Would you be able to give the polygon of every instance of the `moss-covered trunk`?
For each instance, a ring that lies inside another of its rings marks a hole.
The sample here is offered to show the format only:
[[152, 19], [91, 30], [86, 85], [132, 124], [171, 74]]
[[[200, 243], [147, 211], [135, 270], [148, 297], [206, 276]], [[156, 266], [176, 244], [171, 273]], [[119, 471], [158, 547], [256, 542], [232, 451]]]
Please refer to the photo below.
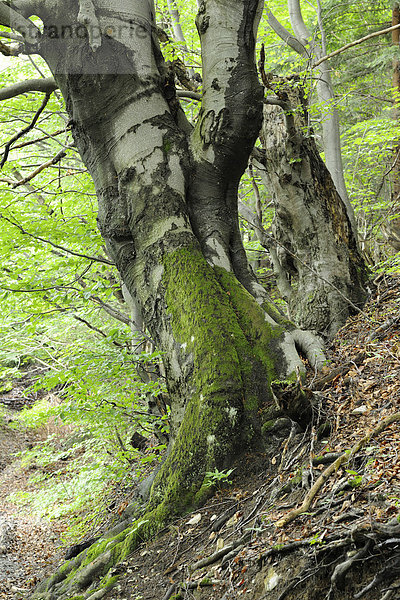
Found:
[[[236, 190], [261, 125], [262, 109], [261, 94], [254, 63], [255, 30], [263, 1], [252, 0], [228, 4], [215, 0], [201, 3], [199, 21], [206, 72], [202, 110], [195, 130], [190, 127], [176, 99], [174, 87], [155, 38], [153, 3], [149, 0], [131, 0], [113, 8], [101, 1], [76, 4], [73, 0], [40, 3], [37, 12], [50, 32], [50, 25], [60, 31], [65, 22], [82, 22], [82, 7], [87, 11], [89, 38], [54, 40], [50, 34], [41, 39], [41, 49], [65, 98], [75, 143], [95, 183], [99, 206], [98, 223], [108, 249], [129, 292], [141, 310], [144, 322], [157, 347], [163, 352], [171, 410], [171, 449], [152, 485], [149, 502], [143, 515], [115, 537], [101, 541], [64, 566], [36, 591], [36, 598], [53, 599], [90, 598], [94, 578], [105, 575], [102, 586], [113, 584], [109, 568], [132, 551], [139, 542], [154, 534], [174, 516], [200, 502], [205, 495], [205, 472], [228, 467], [244, 450], [263, 447], [261, 412], [275, 406], [270, 383], [275, 379], [294, 379], [304, 367], [296, 351], [294, 339], [260, 297], [256, 284], [248, 279], [247, 291], [239, 281], [249, 271], [238, 233]], [[134, 34], [140, 16], [140, 35], [126, 35], [120, 39], [108, 34], [96, 41], [90, 38], [90, 20], [94, 18], [102, 29], [112, 21], [130, 24]], [[224, 60], [212, 59], [217, 48]]]
[[167, 308], [171, 318], [172, 331], [190, 366], [189, 381], [184, 384], [189, 391], [171, 451], [154, 484], [149, 505], [162, 501], [168, 504], [170, 513], [184, 510], [201, 498], [205, 472], [228, 467], [245, 449], [262, 448], [260, 411], [273, 403], [270, 385], [272, 379], [286, 376], [288, 364], [282, 342], [287, 336], [283, 328], [266, 320], [265, 313], [231, 273], [220, 267], [211, 268], [197, 248], [184, 248], [168, 255], [164, 261]]

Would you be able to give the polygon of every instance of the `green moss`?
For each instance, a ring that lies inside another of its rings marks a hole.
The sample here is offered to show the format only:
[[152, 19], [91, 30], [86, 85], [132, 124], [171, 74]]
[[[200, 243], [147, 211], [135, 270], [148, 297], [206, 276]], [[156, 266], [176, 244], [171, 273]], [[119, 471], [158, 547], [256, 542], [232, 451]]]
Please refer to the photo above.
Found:
[[119, 577], [118, 575], [113, 576], [109, 576], [107, 575], [101, 580], [99, 585], [97, 589], [93, 591], [91, 591], [91, 594], [102, 591], [102, 590], [106, 589], [109, 591], [113, 589], [116, 585], [118, 583]]
[[[163, 285], [166, 291], [167, 316], [170, 320], [177, 355], [176, 366], [187, 364], [188, 371], [175, 372], [177, 396], [188, 394], [184, 415], [171, 451], [155, 479], [146, 513], [126, 530], [111, 538], [100, 540], [61, 569], [50, 581], [51, 590], [58, 583], [58, 592], [63, 599], [71, 591], [83, 589], [96, 577], [105, 576], [110, 567], [123, 560], [143, 541], [152, 538], [177, 514], [181, 514], [204, 501], [211, 491], [204, 483], [206, 472], [222, 468], [250, 443], [260, 439], [260, 409], [273, 403], [269, 382], [276, 379], [275, 361], [283, 360], [279, 347], [284, 326], [272, 326], [265, 318], [264, 312], [230, 272], [210, 267], [197, 246], [177, 250], [164, 258]], [[166, 345], [167, 355], [172, 356], [167, 340]]]
[[172, 512], [183, 512], [204, 496], [201, 487], [206, 472], [221, 467], [229, 456], [233, 456], [256, 439], [260, 440], [259, 409], [272, 403], [272, 398], [269, 383], [276, 378], [275, 363], [285, 361], [280, 346], [285, 329], [280, 325], [271, 325], [262, 309], [231, 273], [221, 268], [213, 268], [207, 263], [198, 247], [192, 246], [174, 251], [164, 258], [163, 284], [166, 291], [166, 300], [174, 338], [180, 344], [181, 364], [188, 359], [192, 365], [190, 399], [172, 451], [156, 478], [150, 503], [155, 507], [161, 500], [168, 503]]
[[165, 136], [163, 138], [163, 150], [164, 154], [168, 154], [170, 151], [172, 147], [172, 144], [170, 140]]
[[248, 394], [244, 399], [244, 403], [245, 411], [249, 413], [251, 413], [257, 411], [260, 405], [259, 398], [255, 395]]
[[278, 418], [270, 420], [264, 423], [263, 424], [261, 429], [264, 440], [267, 445], [269, 443], [271, 434], [283, 434], [286, 430], [291, 428], [291, 420], [286, 417], [278, 417]]
[[233, 274], [217, 267], [216, 271], [219, 281], [229, 296], [231, 304], [239, 323], [241, 330], [245, 333], [255, 357], [261, 364], [266, 374], [269, 385], [276, 377], [277, 370], [275, 364], [281, 364], [286, 360], [280, 348], [280, 343], [287, 330], [283, 324], [272, 325], [266, 318], [265, 310], [261, 307], [240, 283]]
[[348, 482], [351, 488], [355, 488], [360, 487], [362, 483], [362, 479], [363, 479], [361, 475], [358, 475], [354, 477], [349, 479]]
[[195, 495], [194, 497], [193, 504], [195, 508], [204, 505], [205, 502], [213, 495], [215, 490], [213, 486], [210, 486], [203, 483], [203, 484], [199, 490]]
[[269, 432], [268, 431], [274, 428], [276, 422], [276, 418], [272, 420], [266, 421], [262, 426], [262, 434], [265, 435]]
[[294, 372], [284, 379], [275, 379], [270, 383], [277, 387], [280, 387], [284, 389], [294, 383], [297, 383], [298, 379], [297, 373], [295, 372]]

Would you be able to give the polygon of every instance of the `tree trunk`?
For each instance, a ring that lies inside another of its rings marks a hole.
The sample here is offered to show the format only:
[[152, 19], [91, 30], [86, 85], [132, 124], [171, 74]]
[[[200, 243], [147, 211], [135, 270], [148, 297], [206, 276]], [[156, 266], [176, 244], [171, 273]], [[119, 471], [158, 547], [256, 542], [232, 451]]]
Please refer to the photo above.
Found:
[[[397, 140], [393, 154], [393, 161], [394, 165], [391, 173], [392, 179], [392, 205], [395, 210], [399, 208], [400, 202], [400, 145]], [[400, 120], [400, 102], [399, 98], [400, 90], [400, 60], [396, 56], [392, 63], [392, 84], [394, 95], [393, 119]], [[394, 4], [392, 11], [392, 26], [400, 24], [400, 9], [399, 4]], [[400, 45], [400, 30], [398, 29], [392, 31], [392, 45], [399, 49]], [[396, 225], [400, 224], [400, 219], [397, 219]]]
[[[397, 252], [400, 251], [400, 218], [399, 214], [400, 210], [400, 144], [399, 140], [393, 140], [393, 152], [391, 158], [390, 174], [391, 192], [391, 205], [388, 213], [388, 217], [381, 227], [383, 235], [388, 244]], [[393, 106], [392, 117], [398, 123], [400, 119], [400, 101], [399, 97], [400, 91], [400, 62], [397, 55], [392, 60], [392, 82]], [[400, 24], [400, 8], [397, 2], [392, 8], [392, 26]], [[398, 49], [400, 45], [400, 30], [396, 29], [391, 33], [392, 45]]]
[[[94, 181], [99, 204], [98, 223], [109, 252], [157, 347], [163, 352], [171, 409], [171, 442], [168, 455], [152, 485], [149, 502], [143, 515], [124, 529], [100, 541], [59, 569], [35, 594], [40, 599], [98, 598], [113, 581], [109, 569], [178, 514], [201, 502], [209, 492], [205, 472], [226, 468], [247, 449], [262, 449], [268, 445], [268, 428], [262, 425], [280, 413], [272, 389], [278, 391], [299, 378], [305, 369], [296, 351], [296, 343], [313, 350], [313, 342], [295, 330], [270, 303], [249, 269], [240, 236], [237, 212], [237, 189], [262, 124], [262, 92], [254, 65], [255, 35], [263, 4], [262, 0], [244, 0], [227, 3], [216, 0], [201, 1], [197, 21], [202, 48], [203, 74], [203, 101], [195, 129], [188, 123], [176, 97], [173, 78], [166, 67], [155, 36], [154, 7], [152, 0], [121, 0], [115, 7], [107, 0], [38, 0], [29, 5], [23, 0], [15, 0], [25, 19], [35, 13], [45, 24], [37, 49], [48, 63], [64, 96], [76, 145]], [[105, 575], [99, 590], [86, 591], [97, 575]], [[295, 401], [303, 416], [308, 414], [300, 397]], [[12, 23], [21, 29], [27, 26], [22, 17]], [[343, 218], [332, 209], [325, 217]], [[35, 45], [36, 32], [27, 41]], [[316, 363], [321, 349], [316, 345]]]
[[[98, 223], [102, 234], [130, 295], [136, 299], [148, 331], [163, 354], [171, 408], [171, 442], [168, 456], [154, 480], [145, 516], [107, 543], [99, 543], [69, 563], [37, 590], [37, 598], [65, 599], [87, 587], [95, 574], [107, 572], [112, 564], [125, 557], [141, 539], [151, 536], [175, 515], [199, 503], [210, 490], [205, 484], [206, 472], [225, 468], [245, 450], [264, 447], [268, 440], [263, 437], [263, 420], [278, 412], [270, 384], [276, 380], [294, 381], [305, 369], [296, 351], [294, 337], [259, 305], [261, 301], [272, 315], [258, 284], [252, 279], [240, 238], [237, 214], [237, 188], [258, 134], [262, 117], [262, 89], [258, 82], [254, 61], [255, 33], [263, 2], [252, 0], [227, 6], [217, 0], [201, 4], [197, 23], [202, 42], [204, 73], [204, 97], [197, 125], [193, 132], [180, 107], [152, 30], [154, 14], [151, 1], [129, 0], [110, 10], [108, 2], [96, 2], [97, 12], [89, 10], [93, 3], [80, 1], [80, 12], [72, 0], [48, 2], [36, 11], [46, 26], [40, 49], [52, 70], [65, 99], [76, 144], [95, 182], [99, 205]], [[59, 38], [54, 45], [54, 34], [66, 23], [82, 21], [82, 10], [88, 19], [84, 27], [108, 27], [109, 34], [100, 40]], [[111, 35], [110, 28], [130, 21], [132, 31], [120, 40]]]
[[319, 154], [312, 136], [304, 133], [307, 129], [306, 105], [298, 81], [275, 78], [270, 84], [272, 89], [276, 89], [279, 97], [276, 101], [280, 106], [266, 105], [264, 109], [264, 122], [261, 136], [266, 153], [265, 166], [269, 185], [272, 189], [276, 211], [274, 225], [276, 247], [272, 249], [272, 256], [281, 292], [288, 302], [291, 318], [302, 328], [317, 331], [331, 338], [354, 311], [356, 306], [362, 306], [366, 296], [365, 288], [366, 272], [345, 207]]

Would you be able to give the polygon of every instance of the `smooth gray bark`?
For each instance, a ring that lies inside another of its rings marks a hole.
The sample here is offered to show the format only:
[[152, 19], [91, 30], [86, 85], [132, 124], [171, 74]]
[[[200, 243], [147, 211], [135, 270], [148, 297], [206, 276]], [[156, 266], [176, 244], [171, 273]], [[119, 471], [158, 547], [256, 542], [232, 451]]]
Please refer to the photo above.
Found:
[[[126, 34], [120, 39], [104, 36], [94, 46], [94, 39], [59, 39], [55, 45], [50, 34], [42, 37], [40, 51], [47, 61], [64, 96], [72, 130], [79, 151], [94, 180], [99, 202], [98, 223], [108, 249], [130, 294], [137, 304], [152, 338], [165, 354], [165, 364], [172, 409], [172, 431], [175, 438], [183, 420], [187, 404], [194, 392], [192, 384], [194, 357], [173, 327], [165, 279], [165, 261], [177, 251], [202, 252], [210, 265], [240, 276], [246, 275], [255, 287], [239, 235], [237, 212], [237, 187], [261, 125], [262, 91], [258, 81], [254, 63], [254, 37], [262, 6], [258, 0], [228, 6], [212, 0], [201, 6], [198, 19], [204, 63], [204, 90], [202, 108], [196, 127], [190, 136], [184, 125], [185, 121], [152, 29], [140, 38]], [[110, 13], [104, 1], [77, 6], [74, 1], [38, 3], [34, 11], [42, 19], [49, 32], [70, 22], [103, 28], [112, 21], [114, 27], [131, 17], [133, 22], [153, 24], [154, 10], [151, 1], [122, 2]], [[280, 377], [301, 367], [293, 339], [287, 332], [281, 339]], [[173, 301], [185, 311], [185, 289]], [[81, 57], [86, 73], [77, 72], [77, 56]], [[276, 326], [269, 316], [270, 326]]]

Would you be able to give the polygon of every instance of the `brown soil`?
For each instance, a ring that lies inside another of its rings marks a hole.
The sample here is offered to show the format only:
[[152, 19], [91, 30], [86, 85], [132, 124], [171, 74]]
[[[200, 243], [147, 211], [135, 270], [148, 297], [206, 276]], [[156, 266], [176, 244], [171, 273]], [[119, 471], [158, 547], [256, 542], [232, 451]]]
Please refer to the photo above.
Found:
[[60, 533], [60, 525], [55, 522], [51, 524], [36, 518], [12, 503], [8, 497], [10, 493], [26, 489], [29, 476], [26, 471], [21, 470], [16, 454], [28, 447], [37, 439], [37, 434], [26, 432], [22, 433], [8, 427], [15, 417], [16, 412], [24, 403], [20, 402], [22, 388], [15, 388], [12, 392], [2, 397], [2, 404], [14, 408], [3, 408], [1, 412], [5, 415], [4, 424], [0, 426], [0, 514], [12, 527], [12, 533], [10, 543], [5, 554], [0, 554], [0, 599], [15, 600], [21, 600], [28, 597], [32, 589], [40, 579], [48, 575], [59, 563], [61, 558], [59, 537]]
[[[277, 528], [274, 523], [299, 504], [326, 465], [310, 468], [310, 460], [315, 456], [347, 450], [386, 417], [400, 410], [400, 349], [399, 332], [400, 278], [387, 277], [377, 282], [376, 290], [364, 312], [348, 322], [339, 333], [329, 349], [330, 366], [327, 375], [347, 363], [354, 361], [345, 371], [320, 388], [320, 423], [327, 420], [331, 425], [330, 432], [318, 436], [317, 426], [305, 433], [286, 432], [275, 455], [250, 455], [242, 458], [234, 473], [232, 487], [221, 490], [206, 506], [195, 512], [202, 517], [197, 524], [191, 524], [192, 514], [179, 519], [155, 540], [142, 545], [131, 557], [115, 568], [121, 575], [117, 587], [106, 596], [110, 600], [166, 600], [170, 597], [203, 600], [235, 600], [243, 597], [249, 600], [319, 599], [346, 600], [363, 591], [379, 571], [396, 559], [400, 562], [400, 539], [386, 548], [383, 541], [380, 550], [355, 563], [349, 571], [343, 589], [331, 583], [334, 567], [347, 559], [347, 552], [356, 553], [371, 533], [371, 527], [390, 522], [400, 512], [400, 421], [391, 425], [356, 455], [351, 463], [330, 477], [313, 502], [309, 511], [284, 528]], [[391, 594], [381, 590], [386, 586], [380, 582], [363, 596], [368, 600], [400, 599], [400, 569]], [[210, 556], [220, 548], [237, 542], [247, 535], [251, 538], [225, 556], [203, 567], [193, 568], [198, 560]], [[310, 372], [306, 386], [314, 387], [315, 375]], [[217, 529], [215, 525], [223, 515], [230, 518]], [[379, 333], [378, 328], [393, 319], [393, 324]], [[350, 536], [355, 538], [346, 545], [340, 546]], [[374, 331], [378, 331], [374, 339], [368, 339]]]

